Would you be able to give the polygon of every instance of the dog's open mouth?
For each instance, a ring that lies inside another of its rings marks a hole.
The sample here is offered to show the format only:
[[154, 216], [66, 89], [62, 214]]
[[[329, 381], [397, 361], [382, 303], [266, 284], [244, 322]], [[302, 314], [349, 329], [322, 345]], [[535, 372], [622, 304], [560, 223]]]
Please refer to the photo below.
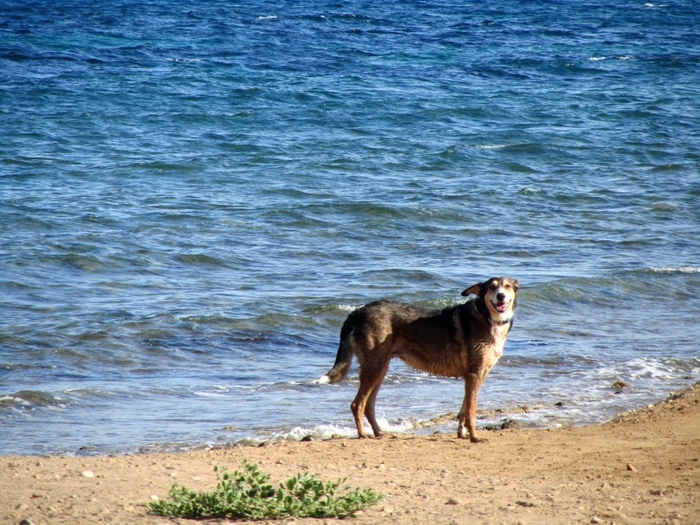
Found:
[[510, 301], [503, 301], [505, 302], [500, 302], [496, 304], [494, 304], [495, 309], [500, 313], [505, 313], [508, 309], [510, 305]]

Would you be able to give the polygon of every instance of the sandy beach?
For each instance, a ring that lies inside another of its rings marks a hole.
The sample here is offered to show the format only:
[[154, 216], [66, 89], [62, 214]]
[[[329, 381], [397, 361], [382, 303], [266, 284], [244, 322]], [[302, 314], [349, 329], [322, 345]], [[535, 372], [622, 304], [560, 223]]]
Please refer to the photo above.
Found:
[[17, 525], [21, 522], [46, 525], [110, 523], [144, 525], [193, 522], [148, 515], [148, 502], [165, 496], [174, 482], [200, 491], [215, 487], [214, 465], [237, 469], [244, 459], [260, 465], [276, 482], [305, 470], [327, 481], [345, 477], [349, 485], [372, 488], [386, 495], [385, 500], [347, 520], [296, 519], [283, 522], [308, 523], [402, 524], [545, 523], [685, 524], [700, 523], [700, 382], [658, 404], [621, 415], [612, 422], [593, 426], [552, 430], [513, 429], [481, 432], [487, 443], [473, 444], [450, 435], [419, 436], [398, 434], [377, 439], [336, 439], [320, 442], [279, 442], [257, 447], [238, 447], [189, 453], [101, 457], [0, 457], [0, 523]]

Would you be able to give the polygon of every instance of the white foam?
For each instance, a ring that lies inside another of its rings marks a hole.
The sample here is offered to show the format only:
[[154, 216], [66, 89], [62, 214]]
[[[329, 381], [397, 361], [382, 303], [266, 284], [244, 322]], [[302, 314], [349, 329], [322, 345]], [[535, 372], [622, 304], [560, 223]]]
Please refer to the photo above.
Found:
[[213, 392], [209, 391], [196, 390], [191, 392], [196, 396], [211, 398], [219, 398], [226, 397], [226, 393]]
[[289, 432], [276, 435], [276, 438], [288, 441], [299, 441], [309, 436], [321, 440], [327, 440], [335, 436], [348, 438], [357, 436], [355, 428], [341, 427], [334, 425], [319, 425], [312, 429], [301, 427], [295, 427]]
[[[675, 360], [667, 358], [663, 359], [645, 358], [639, 358], [630, 361], [620, 368], [626, 372], [631, 379], [650, 379], [668, 381], [684, 375], [692, 375], [697, 374], [698, 369], [693, 367], [689, 370], [680, 366]], [[692, 360], [688, 365], [692, 366]]]
[[700, 267], [685, 266], [683, 267], [654, 267], [650, 268], [650, 271], [656, 273], [700, 273]]
[[400, 420], [394, 423], [389, 422], [386, 418], [380, 418], [376, 420], [381, 430], [388, 432], [399, 433], [408, 432], [414, 430], [416, 426], [415, 422], [410, 420]]
[[322, 375], [318, 380], [318, 384], [330, 384], [330, 379], [328, 375]]
[[475, 147], [473, 148], [485, 150], [489, 150], [502, 149], [506, 147], [506, 145], [480, 145], [478, 144], [473, 146]]
[[341, 311], [351, 312], [359, 308], [358, 306], [349, 304], [339, 304], [334, 306]]

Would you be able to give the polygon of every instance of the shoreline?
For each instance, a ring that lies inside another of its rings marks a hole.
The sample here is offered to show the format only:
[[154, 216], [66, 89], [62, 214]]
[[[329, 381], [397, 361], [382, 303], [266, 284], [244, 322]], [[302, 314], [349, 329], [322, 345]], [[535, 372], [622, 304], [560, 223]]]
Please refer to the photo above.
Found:
[[480, 432], [489, 441], [474, 445], [453, 435], [393, 434], [380, 439], [339, 438], [323, 441], [279, 441], [257, 446], [239, 446], [181, 453], [151, 453], [121, 456], [0, 456], [0, 492], [4, 497], [0, 509], [0, 523], [18, 524], [25, 519], [36, 525], [112, 523], [146, 524], [195, 523], [189, 520], [163, 518], [147, 514], [147, 505], [154, 497], [165, 498], [174, 482], [195, 490], [211, 490], [216, 484], [215, 465], [238, 469], [245, 458], [271, 474], [274, 483], [300, 472], [309, 472], [324, 480], [346, 479], [347, 484], [362, 488], [369, 487], [386, 495], [386, 499], [348, 520], [316, 519], [283, 520], [275, 523], [326, 524], [499, 523], [696, 523], [700, 510], [700, 381], [652, 406], [621, 414], [608, 423], [555, 429], [518, 428]]
[[[271, 443], [286, 441], [349, 439], [356, 437], [356, 430], [353, 422], [347, 421], [347, 425], [329, 423], [303, 427], [297, 426], [286, 429], [266, 430], [259, 428], [256, 432], [231, 439], [216, 439], [196, 441], [159, 441], [113, 445], [91, 445], [87, 440], [82, 444], [76, 443], [75, 448], [31, 449], [20, 450], [12, 446], [12, 441], [0, 444], [0, 458], [12, 456], [61, 457], [88, 457], [154, 454], [184, 454], [192, 452], [215, 450], [224, 448], [265, 446]], [[634, 402], [627, 401], [627, 407], [620, 406], [612, 413], [594, 417], [588, 416], [582, 421], [568, 412], [572, 409], [578, 413], [582, 408], [557, 398], [536, 403], [511, 403], [477, 410], [477, 428], [488, 432], [507, 429], [553, 430], [603, 424], [621, 414], [650, 406], [664, 399], [638, 399]], [[457, 412], [446, 412], [423, 419], [413, 416], [399, 416], [392, 420], [381, 417], [379, 422], [385, 434], [415, 434], [423, 437], [437, 433], [450, 435], [456, 432]], [[614, 393], [623, 393], [624, 383], [619, 388], [616, 383], [610, 386], [619, 390]], [[219, 431], [228, 432], [233, 425], [224, 425]], [[693, 385], [676, 385], [679, 390]], [[352, 419], [349, 409], [345, 419]]]

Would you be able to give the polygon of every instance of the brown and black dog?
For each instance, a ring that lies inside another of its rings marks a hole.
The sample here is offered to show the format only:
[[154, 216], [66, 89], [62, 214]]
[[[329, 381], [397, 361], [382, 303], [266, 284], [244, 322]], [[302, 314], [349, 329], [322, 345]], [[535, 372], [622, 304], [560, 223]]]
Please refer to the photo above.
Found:
[[506, 277], [496, 277], [472, 286], [462, 292], [463, 296], [477, 295], [475, 299], [441, 310], [430, 310], [402, 303], [384, 300], [370, 303], [352, 312], [345, 321], [341, 330], [339, 347], [334, 367], [320, 379], [320, 383], [334, 383], [342, 380], [348, 373], [353, 354], [358, 358], [360, 386], [351, 408], [360, 438], [365, 438], [363, 416], [367, 417], [375, 436], [379, 437], [381, 432], [375, 417], [375, 403], [377, 395], [392, 358], [397, 357], [412, 367], [432, 374], [465, 379], [465, 396], [459, 415], [458, 437], [465, 438], [466, 430], [472, 442], [478, 442], [475, 425], [478, 392], [486, 377], [502, 354], [505, 342], [512, 326], [519, 281]]

